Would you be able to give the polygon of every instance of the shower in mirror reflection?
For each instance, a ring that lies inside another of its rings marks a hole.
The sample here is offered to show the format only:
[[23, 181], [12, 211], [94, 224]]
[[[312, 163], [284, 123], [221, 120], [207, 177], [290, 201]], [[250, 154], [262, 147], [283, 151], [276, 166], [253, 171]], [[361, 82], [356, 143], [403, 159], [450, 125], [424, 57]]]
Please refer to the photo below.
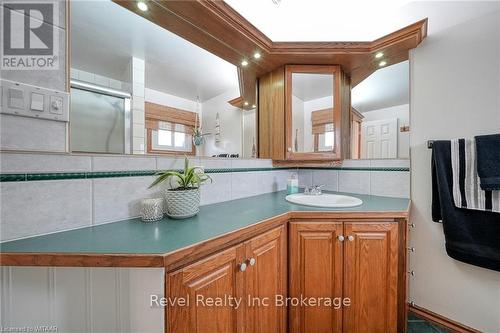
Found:
[[[72, 151], [126, 154], [150, 154], [210, 156], [217, 155], [241, 156], [249, 158], [258, 154], [251, 149], [256, 141], [256, 110], [243, 110], [230, 104], [229, 101], [241, 96], [236, 66], [111, 1], [74, 1], [71, 7], [71, 79], [102, 88], [117, 90], [130, 95], [130, 116], [119, 114], [108, 102], [96, 108], [92, 101], [106, 101], [108, 95], [78, 98], [80, 91], [72, 90], [76, 102], [70, 110], [70, 125], [75, 131], [69, 138]], [[113, 123], [103, 125], [101, 117], [109, 118], [108, 114], [118, 116]], [[203, 137], [195, 143], [197, 124], [202, 129]], [[85, 135], [81, 133], [107, 133], [111, 135]], [[79, 131], [80, 126], [85, 125], [85, 131]]]

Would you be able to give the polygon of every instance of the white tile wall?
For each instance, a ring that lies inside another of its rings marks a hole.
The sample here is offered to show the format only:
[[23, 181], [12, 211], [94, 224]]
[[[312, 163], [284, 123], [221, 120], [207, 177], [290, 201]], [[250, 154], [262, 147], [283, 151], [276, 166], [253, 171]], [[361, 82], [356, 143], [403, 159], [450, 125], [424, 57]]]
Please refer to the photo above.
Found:
[[71, 79], [74, 79], [98, 85], [105, 87], [108, 87], [113, 89], [129, 91], [128, 87], [126, 86], [125, 82], [120, 81], [112, 78], [81, 70], [75, 68], [71, 68], [70, 75]]
[[[158, 156], [156, 157], [157, 163], [157, 169], [159, 170], [172, 169], [183, 169], [184, 167], [184, 157], [179, 156], [177, 157], [164, 157]], [[190, 156], [192, 157], [187, 158], [189, 159], [189, 164], [192, 166], [196, 165], [199, 166], [201, 165], [200, 159], [197, 157]]]
[[311, 170], [299, 170], [298, 173], [298, 178], [299, 187], [303, 187], [307, 186], [309, 187], [313, 185], [313, 171]]
[[234, 163], [231, 159], [219, 158], [202, 158], [199, 163], [204, 166], [204, 168], [208, 169], [227, 168], [231, 168]]
[[232, 199], [237, 199], [252, 196], [259, 194], [261, 186], [260, 183], [261, 172], [236, 172], [230, 174], [231, 179], [231, 183]]
[[258, 168], [268, 167], [272, 167], [272, 160], [262, 159], [232, 159], [232, 167], [235, 168], [246, 168], [250, 167], [255, 168], [260, 167]]
[[149, 185], [153, 182], [154, 178], [151, 176], [146, 177], [105, 178], [97, 179], [93, 179], [94, 193], [93, 207], [94, 209], [94, 222], [97, 224], [116, 221], [126, 219], [132, 217], [138, 217], [140, 214], [140, 203], [141, 199], [149, 197], [161, 197], [161, 187], [148, 189]]
[[312, 174], [312, 185], [325, 185], [323, 189], [333, 191], [337, 191], [339, 190], [339, 186], [338, 182], [339, 172], [335, 170], [315, 170]]
[[54, 154], [29, 154], [7, 153], [2, 153], [0, 160], [0, 171], [4, 173], [24, 173], [47, 172], [80, 172], [91, 171], [91, 156], [74, 156], [63, 154], [58, 155]]
[[363, 194], [370, 194], [370, 172], [364, 171], [347, 171], [341, 170], [339, 176], [338, 190], [342, 192], [356, 193]]
[[370, 160], [370, 166], [373, 167], [405, 167], [409, 168], [410, 166], [410, 160], [408, 159], [382, 159], [380, 160]]
[[232, 178], [230, 173], [220, 173], [218, 174], [209, 174], [213, 181], [207, 183], [201, 187], [201, 205], [211, 204], [226, 201], [232, 200], [232, 188], [231, 186]]
[[0, 141], [0, 149], [17, 150], [46, 151], [55, 152], [66, 152], [66, 142], [67, 124], [63, 122], [17, 116], [5, 114], [0, 114], [0, 130], [1, 134]]
[[128, 81], [131, 81], [132, 93], [132, 138], [133, 136], [132, 145], [132, 150], [133, 154], [145, 154], [146, 137], [144, 132], [145, 114], [144, 95], [145, 97], [145, 63], [143, 59], [133, 57], [130, 59], [129, 70], [130, 76]]
[[370, 167], [370, 160], [345, 160], [342, 162], [342, 166], [345, 167]]
[[139, 157], [122, 155], [123, 156], [92, 156], [92, 171], [126, 171], [149, 170], [156, 170], [156, 158], [152, 156]]
[[[161, 197], [161, 188], [147, 189], [154, 177], [119, 177], [84, 180], [43, 181], [2, 183], [0, 197], [2, 204], [2, 240], [12, 239], [97, 224], [110, 222], [140, 216], [140, 199], [147, 197]], [[10, 173], [53, 172], [114, 171], [181, 169], [184, 164], [184, 157], [140, 156], [82, 155], [11, 153], [2, 153], [0, 161], [1, 171]], [[394, 171], [375, 171], [319, 170], [298, 170], [299, 186], [326, 184], [325, 189], [329, 190], [399, 197], [409, 197], [409, 173]], [[282, 170], [278, 171], [221, 173], [211, 175], [214, 183], [203, 185], [201, 192], [201, 204], [203, 205], [251, 196], [285, 189], [288, 176], [296, 170]], [[237, 168], [270, 167], [273, 163], [269, 160], [259, 160], [223, 159], [191, 157], [190, 164], [211, 168]], [[346, 161], [345, 166], [407, 166], [407, 160], [395, 161], [379, 160], [377, 161]]]
[[1, 240], [5, 240], [36, 235], [75, 228], [88, 226], [92, 225], [92, 189], [91, 180], [80, 179], [76, 180], [64, 180], [0, 183], [1, 207]]
[[395, 197], [410, 198], [410, 172], [394, 171], [389, 171], [379, 172], [375, 171], [370, 173], [370, 187], [372, 195], [377, 195]]
[[[406, 171], [369, 171], [347, 170], [304, 170], [299, 170], [299, 187], [325, 184], [325, 189], [344, 192], [406, 198], [410, 198], [410, 172]], [[342, 163], [342, 167], [361, 167], [365, 168], [374, 167], [409, 167], [409, 160], [405, 159], [395, 160], [385, 159], [387, 160], [347, 160]]]
[[[139, 177], [100, 178], [85, 180], [38, 181], [1, 183], [2, 189], [0, 196], [2, 203], [2, 240], [6, 240], [103, 223], [112, 222], [138, 216], [140, 212], [140, 199], [147, 197], [161, 197], [162, 186], [148, 189], [154, 177]], [[9, 173], [54, 172], [87, 172], [179, 169], [184, 167], [184, 157], [140, 156], [84, 155], [10, 153], [1, 153], [0, 160], [1, 171]], [[205, 205], [285, 189], [287, 178], [291, 171], [287, 170], [278, 171], [222, 173], [210, 175], [214, 181], [201, 187], [201, 204]], [[273, 163], [268, 160], [245, 160], [190, 157], [190, 164], [210, 168], [250, 167], [269, 167]], [[29, 200], [29, 204], [23, 208], [23, 200]], [[42, 217], [34, 220], [34, 216]]]

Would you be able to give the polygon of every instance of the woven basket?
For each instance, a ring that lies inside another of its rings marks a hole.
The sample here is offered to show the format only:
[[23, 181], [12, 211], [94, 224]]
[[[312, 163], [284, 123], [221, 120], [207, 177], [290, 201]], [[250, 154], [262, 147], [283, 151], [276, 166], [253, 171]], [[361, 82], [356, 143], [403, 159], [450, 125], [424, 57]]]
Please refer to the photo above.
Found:
[[200, 192], [198, 187], [193, 189], [185, 190], [164, 190], [166, 209], [166, 213], [169, 217], [181, 219], [191, 217], [195, 215], [199, 212], [200, 196]]

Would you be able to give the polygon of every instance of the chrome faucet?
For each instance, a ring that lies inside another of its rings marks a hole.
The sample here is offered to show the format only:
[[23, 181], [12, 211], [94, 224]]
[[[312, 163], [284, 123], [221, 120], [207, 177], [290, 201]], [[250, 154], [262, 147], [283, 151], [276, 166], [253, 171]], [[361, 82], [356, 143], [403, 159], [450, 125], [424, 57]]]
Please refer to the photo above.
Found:
[[305, 186], [304, 193], [304, 194], [309, 195], [321, 195], [322, 193], [322, 188], [326, 185], [315, 185], [310, 188], [307, 186]]

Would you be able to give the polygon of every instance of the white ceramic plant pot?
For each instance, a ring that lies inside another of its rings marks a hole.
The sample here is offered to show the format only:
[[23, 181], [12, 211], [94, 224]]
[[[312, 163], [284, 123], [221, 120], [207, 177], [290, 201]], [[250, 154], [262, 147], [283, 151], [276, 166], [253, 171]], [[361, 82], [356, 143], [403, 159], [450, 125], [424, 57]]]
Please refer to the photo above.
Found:
[[166, 213], [169, 217], [177, 219], [182, 219], [191, 217], [195, 215], [199, 212], [200, 198], [200, 192], [199, 188], [192, 188], [194, 189], [182, 190], [174, 190], [168, 189], [164, 191], [166, 208]]

